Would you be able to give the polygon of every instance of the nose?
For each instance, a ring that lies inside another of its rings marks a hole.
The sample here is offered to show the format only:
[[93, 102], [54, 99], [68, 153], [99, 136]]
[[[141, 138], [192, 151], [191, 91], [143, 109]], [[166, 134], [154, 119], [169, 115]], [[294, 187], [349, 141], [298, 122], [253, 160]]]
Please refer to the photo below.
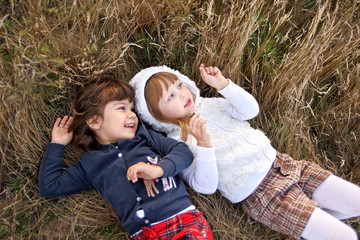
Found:
[[185, 92], [182, 88], [179, 92], [179, 95], [181, 100], [184, 99], [185, 95]]
[[135, 112], [131, 111], [130, 113], [129, 111], [128, 118], [130, 119], [134, 119], [136, 116]]

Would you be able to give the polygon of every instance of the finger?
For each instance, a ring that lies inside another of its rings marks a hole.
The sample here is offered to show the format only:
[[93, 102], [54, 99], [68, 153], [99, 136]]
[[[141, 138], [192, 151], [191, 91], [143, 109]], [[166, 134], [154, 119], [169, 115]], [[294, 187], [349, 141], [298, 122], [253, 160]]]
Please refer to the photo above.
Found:
[[196, 127], [197, 123], [196, 125], [198, 118], [199, 120], [200, 115], [201, 114], [197, 113], [190, 119], [189, 126], [189, 127], [195, 129], [193, 128], [197, 128]]
[[206, 128], [206, 120], [202, 119], [198, 122], [197, 128], [202, 132], [204, 125]]
[[136, 183], [138, 180], [138, 178], [136, 174], [134, 176], [133, 174], [132, 181], [134, 183]]
[[204, 120], [205, 121], [201, 124], [200, 128], [202, 133], [206, 132], [206, 121]]
[[205, 120], [200, 118], [196, 118], [198, 119], [194, 119], [192, 126], [193, 130], [197, 131], [198, 133], [199, 131], [200, 130], [201, 130], [202, 123], [203, 125], [205, 122]]
[[195, 119], [199, 117], [200, 115], [200, 113], [194, 113], [190, 118], [190, 122]]
[[200, 69], [200, 74], [203, 80], [205, 81], [208, 75], [207, 70], [206, 72], [206, 68], [200, 68], [199, 71]]
[[65, 126], [65, 128], [69, 128], [73, 120], [73, 117], [71, 117], [66, 121]]
[[133, 166], [129, 167], [127, 172], [127, 176], [128, 180], [133, 180], [135, 166], [134, 164]]
[[200, 113], [195, 113], [191, 116], [190, 121], [193, 119], [195, 119], [199, 117], [200, 115]]
[[214, 67], [214, 75], [217, 75], [220, 71], [217, 67]]
[[207, 74], [210, 74], [210, 71], [208, 67], [205, 67], [205, 70]]
[[131, 167], [129, 168], [128, 169], [127, 174], [127, 178], [130, 182], [131, 178], [131, 173], [132, 167]]
[[211, 65], [209, 68], [209, 70], [211, 75], [214, 75], [214, 69]]
[[197, 134], [196, 129], [197, 131], [196, 126], [196, 119], [191, 119], [189, 123], [189, 130], [191, 134], [195, 135]]
[[59, 126], [60, 122], [61, 122], [61, 118], [57, 118], [54, 124], [54, 128]]
[[139, 176], [141, 176], [141, 174], [144, 170], [145, 166], [147, 166], [147, 164], [142, 162], [140, 162], [136, 164], [131, 167], [132, 168], [131, 175], [130, 177], [133, 183], [137, 182], [139, 180]]
[[59, 127], [60, 125], [60, 127], [64, 127], [68, 119], [68, 116], [64, 116], [61, 120]]
[[130, 169], [129, 167], [128, 176], [128, 180], [133, 182], [133, 183], [137, 182], [138, 178], [137, 177], [137, 171], [133, 168]]
[[132, 182], [134, 183], [138, 181], [138, 168], [134, 168], [134, 170], [131, 176]]

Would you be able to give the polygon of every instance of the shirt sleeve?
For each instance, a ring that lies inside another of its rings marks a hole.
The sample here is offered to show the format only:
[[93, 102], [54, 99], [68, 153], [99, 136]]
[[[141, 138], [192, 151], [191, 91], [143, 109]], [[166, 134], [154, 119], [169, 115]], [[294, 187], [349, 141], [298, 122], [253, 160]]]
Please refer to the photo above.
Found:
[[181, 171], [190, 166], [193, 161], [193, 155], [191, 151], [187, 145], [183, 142], [179, 142], [171, 138], [166, 137], [159, 133], [153, 131], [149, 129], [148, 132], [149, 132], [156, 150], [158, 150], [160, 155], [163, 155], [162, 159], [158, 163], [157, 165], [162, 167], [164, 171], [163, 177], [174, 176], [180, 173]]
[[199, 146], [196, 146], [196, 156], [193, 163], [187, 168], [181, 172], [182, 177], [187, 181], [191, 188], [198, 192], [202, 194], [211, 194], [215, 192], [217, 188], [218, 184], [218, 171], [216, 163], [215, 153], [214, 148], [207, 148]]
[[223, 89], [218, 92], [225, 97], [227, 101], [221, 98], [217, 98], [218, 103], [222, 108], [227, 110], [228, 114], [232, 117], [236, 119], [243, 120], [248, 120], [254, 118], [259, 112], [259, 107], [258, 103], [254, 97], [249, 93], [245, 90], [239, 86], [235, 84], [229, 79], [229, 85]]
[[63, 159], [62, 159], [65, 148], [65, 146], [59, 144], [49, 143], [47, 147], [46, 151], [42, 159], [39, 174], [39, 192], [41, 196], [47, 198], [51, 198], [69, 195], [77, 193], [83, 190], [89, 189], [93, 188], [91, 183], [88, 179], [86, 174], [79, 161], [67, 169], [63, 170]]

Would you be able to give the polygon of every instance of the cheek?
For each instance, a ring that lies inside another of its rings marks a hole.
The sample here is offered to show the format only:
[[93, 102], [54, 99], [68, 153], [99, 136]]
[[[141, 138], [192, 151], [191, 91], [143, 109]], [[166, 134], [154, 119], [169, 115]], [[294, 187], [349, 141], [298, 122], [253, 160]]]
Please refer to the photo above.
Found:
[[177, 113], [179, 113], [179, 107], [178, 109], [177, 105], [173, 104], [170, 104], [165, 107], [163, 107], [160, 111], [162, 115], [166, 118], [172, 118], [177, 117]]
[[159, 105], [159, 108], [158, 109], [161, 114], [161, 115], [166, 116], [168, 113], [168, 107], [164, 105]]
[[176, 107], [174, 106], [168, 105], [170, 106], [165, 107], [162, 112], [163, 115], [165, 116], [169, 116], [173, 115], [174, 112], [176, 112]]

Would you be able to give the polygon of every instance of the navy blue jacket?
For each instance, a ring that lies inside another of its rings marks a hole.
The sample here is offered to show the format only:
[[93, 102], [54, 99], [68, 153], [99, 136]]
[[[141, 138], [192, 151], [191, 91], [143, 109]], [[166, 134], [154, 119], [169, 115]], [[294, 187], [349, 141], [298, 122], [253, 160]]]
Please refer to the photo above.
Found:
[[[120, 221], [130, 234], [134, 234], [143, 227], [165, 219], [183, 210], [191, 205], [183, 181], [178, 174], [192, 163], [194, 157], [187, 145], [166, 137], [149, 129], [147, 130], [163, 155], [162, 159], [146, 133], [144, 126], [140, 125], [134, 139], [126, 140], [120, 140], [115, 143], [107, 145], [99, 145], [97, 150], [84, 153], [76, 163], [63, 171], [63, 154], [65, 146], [58, 144], [49, 143], [42, 160], [39, 175], [39, 189], [40, 195], [46, 198], [51, 198], [74, 194], [87, 189], [96, 189], [113, 207]], [[129, 167], [139, 162], [149, 162], [148, 157], [153, 159], [157, 157], [159, 160], [157, 164], [163, 168], [165, 177], [173, 176], [176, 186], [173, 184], [171, 189], [164, 188], [162, 179], [153, 182], [159, 193], [154, 192], [154, 197], [148, 194], [143, 179], [139, 179], [135, 184], [127, 180], [126, 174]], [[145, 213], [145, 218], [136, 217], [136, 213], [139, 209], [143, 209]]]

